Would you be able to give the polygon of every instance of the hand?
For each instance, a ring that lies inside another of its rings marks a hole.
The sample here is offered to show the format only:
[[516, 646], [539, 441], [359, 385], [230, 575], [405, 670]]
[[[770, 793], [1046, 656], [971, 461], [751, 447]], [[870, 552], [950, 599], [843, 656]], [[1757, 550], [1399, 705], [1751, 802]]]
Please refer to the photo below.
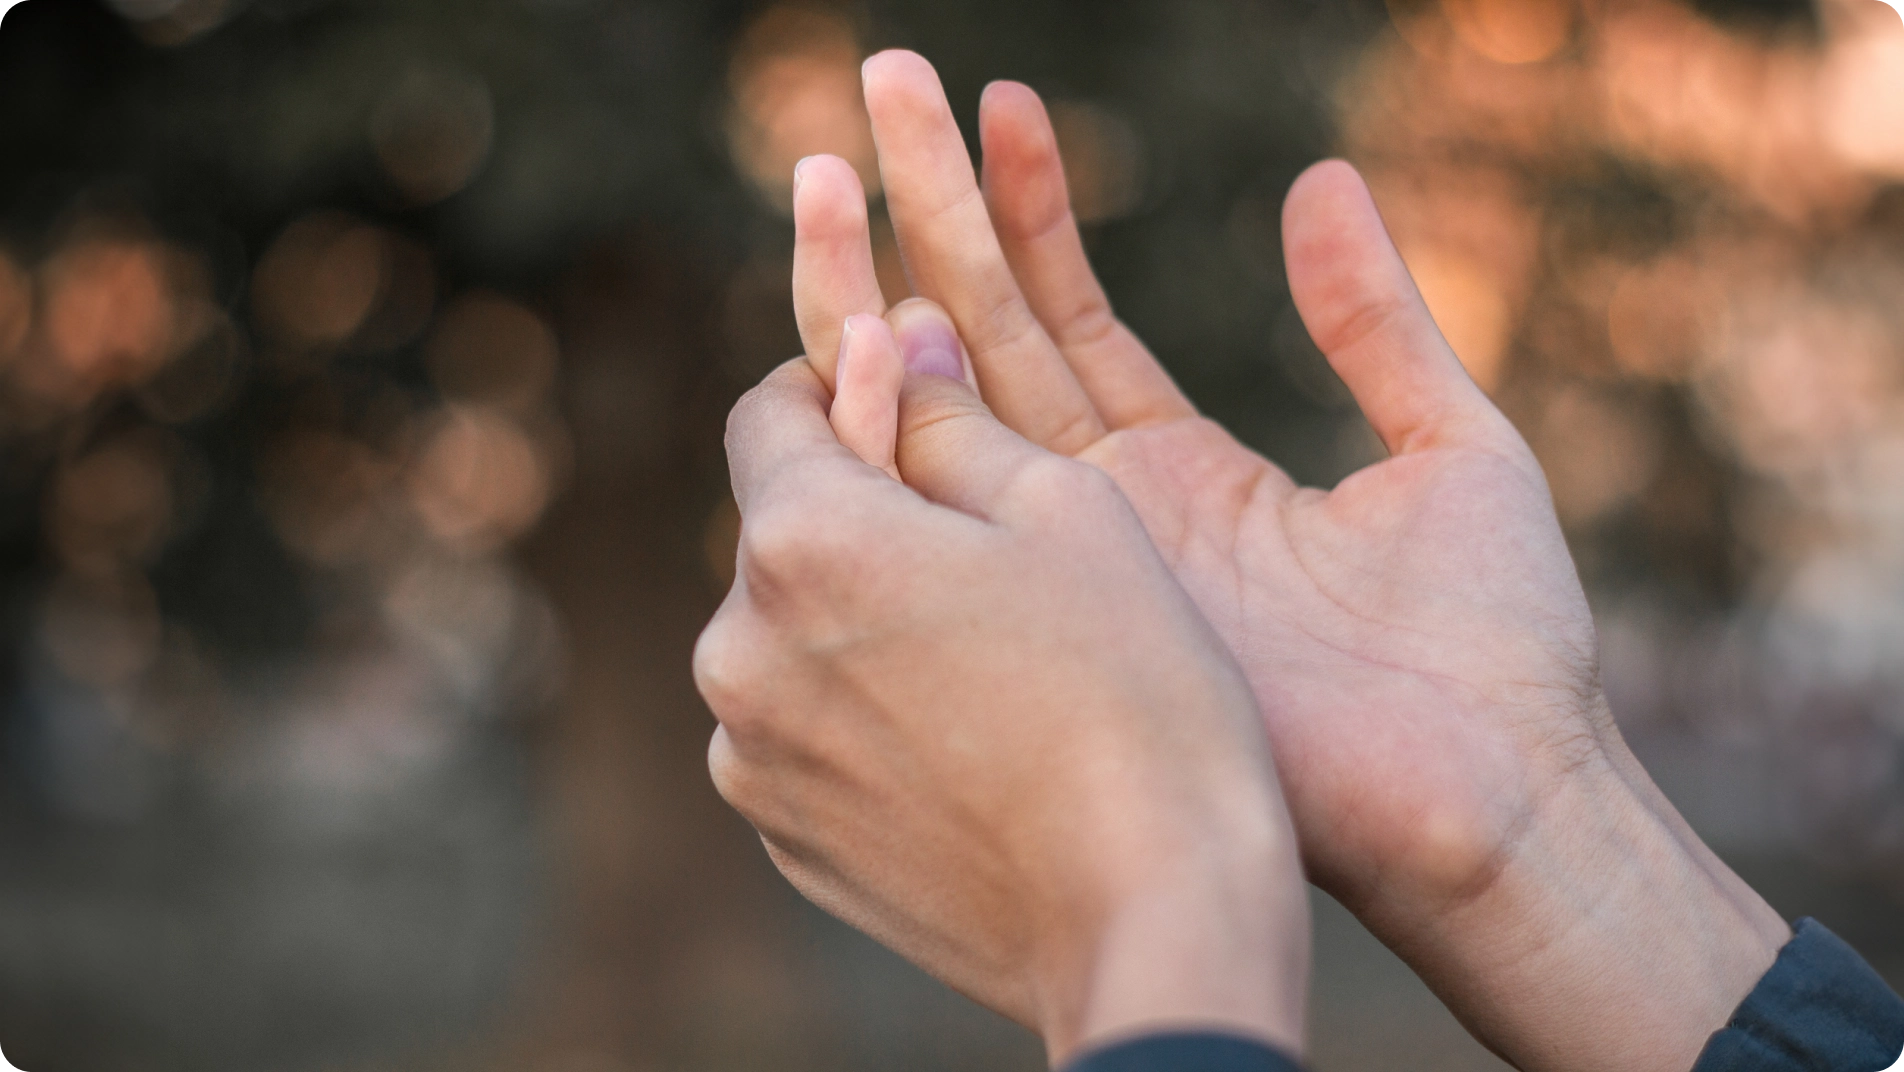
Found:
[[[1262, 708], [1310, 873], [1413, 965], [1482, 1040], [1523, 1068], [1684, 1070], [1768, 966], [1789, 933], [1782, 921], [1700, 844], [1625, 749], [1599, 689], [1596, 635], [1539, 467], [1522, 439], [1465, 374], [1421, 302], [1358, 175], [1340, 162], [1315, 167], [1290, 191], [1285, 250], [1293, 295], [1308, 327], [1393, 455], [1328, 492], [1302, 488], [1198, 414], [1140, 343], [1113, 315], [1082, 251], [1049, 123], [1035, 93], [1013, 84], [991, 86], [980, 110], [986, 165], [982, 194], [932, 68], [912, 54], [885, 53], [866, 64], [866, 87], [890, 209], [914, 290], [944, 305], [969, 348], [977, 383], [999, 417], [1035, 443], [1101, 467], [1124, 489], [1168, 563], [1241, 662]], [[814, 159], [797, 193], [796, 306], [810, 354], [834, 353], [828, 328], [852, 313], [880, 313], [859, 184], [839, 161]]]
[[1165, 567], [1117, 488], [1097, 470], [1032, 446], [997, 423], [959, 376], [961, 361], [900, 318], [906, 357], [884, 319], [859, 316], [847, 334], [837, 402], [804, 359], [782, 367], [735, 408], [727, 444], [743, 523], [737, 583], [695, 651], [696, 680], [721, 723], [709, 755], [717, 787], [758, 828], [777, 866], [809, 898], [980, 1001], [1042, 1032], [1055, 1064], [1082, 1048], [1161, 1026], [1219, 1026], [1301, 1051], [1308, 949], [1307, 909], [1297, 852], [1251, 694], [1237, 666]]

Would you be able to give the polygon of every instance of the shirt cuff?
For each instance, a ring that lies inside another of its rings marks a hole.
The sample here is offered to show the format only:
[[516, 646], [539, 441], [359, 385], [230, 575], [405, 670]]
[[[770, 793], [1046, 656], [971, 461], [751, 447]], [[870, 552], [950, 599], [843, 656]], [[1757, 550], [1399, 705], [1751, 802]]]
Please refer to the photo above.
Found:
[[1814, 1070], [1891, 1071], [1904, 1049], [1904, 1002], [1852, 949], [1816, 921], [1805, 918], [1796, 925], [1794, 938], [1783, 948], [1773, 966], [1737, 1010], [1726, 1027], [1711, 1037], [1692, 1072], [1810, 1072]]
[[1086, 1055], [1067, 1067], [1066, 1072], [1301, 1072], [1298, 1063], [1265, 1044], [1232, 1036], [1208, 1033], [1178, 1033], [1148, 1036], [1112, 1046]]

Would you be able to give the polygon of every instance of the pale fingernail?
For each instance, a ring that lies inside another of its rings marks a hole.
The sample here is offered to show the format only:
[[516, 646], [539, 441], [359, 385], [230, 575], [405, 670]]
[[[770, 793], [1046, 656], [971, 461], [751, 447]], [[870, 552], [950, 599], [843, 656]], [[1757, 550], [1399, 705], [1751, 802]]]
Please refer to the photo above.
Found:
[[813, 158], [809, 156], [798, 161], [794, 169], [793, 178], [793, 185], [797, 191], [804, 178], [804, 171]]
[[951, 326], [938, 319], [920, 317], [904, 323], [899, 330], [899, 341], [907, 370], [961, 380], [965, 379], [961, 340]]
[[843, 324], [841, 341], [835, 369], [835, 377], [836, 383], [843, 381], [844, 375], [855, 334], [853, 318], [848, 318]]

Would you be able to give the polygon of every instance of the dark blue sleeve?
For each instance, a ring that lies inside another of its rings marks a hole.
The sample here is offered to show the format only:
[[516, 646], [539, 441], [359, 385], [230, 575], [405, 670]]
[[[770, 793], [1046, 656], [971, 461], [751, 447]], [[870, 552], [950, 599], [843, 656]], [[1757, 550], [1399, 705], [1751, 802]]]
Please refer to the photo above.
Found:
[[1904, 1003], [1854, 951], [1816, 921], [1807, 919], [1798, 923], [1794, 938], [1781, 952], [1774, 965], [1738, 1009], [1727, 1026], [1711, 1038], [1692, 1072], [1889, 1072], [1904, 1053]]
[[1301, 1072], [1296, 1063], [1265, 1044], [1225, 1035], [1201, 1033], [1180, 1033], [1145, 1037], [1088, 1054], [1069, 1066], [1065, 1072]]

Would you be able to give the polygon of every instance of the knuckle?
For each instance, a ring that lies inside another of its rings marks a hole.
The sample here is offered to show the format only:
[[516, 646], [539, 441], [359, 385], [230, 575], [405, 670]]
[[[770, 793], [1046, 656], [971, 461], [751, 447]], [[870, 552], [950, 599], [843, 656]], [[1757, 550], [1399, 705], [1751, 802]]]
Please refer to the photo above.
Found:
[[714, 734], [709, 746], [707, 759], [710, 778], [717, 792], [729, 805], [750, 818], [759, 810], [760, 794], [760, 781], [758, 773], [742, 755], [728, 731], [724, 728]]
[[1082, 513], [1092, 516], [1115, 507], [1122, 495], [1110, 476], [1096, 466], [1055, 455], [1046, 455], [1029, 462], [1014, 479], [1010, 494], [1015, 501], [1038, 516], [1072, 516]]
[[755, 690], [747, 669], [748, 661], [738, 645], [734, 633], [723, 620], [718, 619], [704, 630], [695, 645], [691, 664], [694, 680], [698, 690], [718, 719], [724, 722], [753, 707]]
[[1067, 457], [1073, 456], [1104, 437], [1105, 429], [1098, 414], [1094, 408], [1080, 399], [1080, 404], [1065, 414], [1044, 433], [1042, 441], [1052, 450]]
[[934, 432], [949, 432], [965, 426], [962, 422], [975, 418], [992, 419], [991, 412], [975, 394], [961, 384], [950, 381], [938, 382], [929, 381], [915, 385], [902, 395], [900, 403], [900, 439], [903, 443]]
[[745, 443], [749, 433], [785, 411], [788, 406], [802, 400], [815, 401], [822, 388], [806, 357], [797, 357], [782, 363], [740, 397], [729, 412], [725, 429], [724, 443], [731, 457]]
[[769, 381], [764, 381], [746, 391], [735, 403], [728, 415], [725, 431], [724, 443], [731, 455], [743, 443], [748, 430], [758, 424], [765, 410], [770, 407], [774, 393]]
[[1329, 321], [1319, 325], [1312, 335], [1314, 341], [1324, 354], [1335, 354], [1355, 347], [1392, 329], [1397, 321], [1411, 310], [1406, 298], [1392, 294], [1361, 294], [1361, 299]]
[[805, 507], [770, 506], [743, 523], [740, 538], [739, 564], [753, 591], [782, 596], [823, 583], [838, 558], [833, 547], [839, 540], [835, 527], [827, 521], [833, 512], [815, 504]]
[[1122, 326], [1102, 292], [1093, 292], [1062, 314], [1060, 336], [1065, 347], [1089, 350], [1101, 346], [1114, 335]]

